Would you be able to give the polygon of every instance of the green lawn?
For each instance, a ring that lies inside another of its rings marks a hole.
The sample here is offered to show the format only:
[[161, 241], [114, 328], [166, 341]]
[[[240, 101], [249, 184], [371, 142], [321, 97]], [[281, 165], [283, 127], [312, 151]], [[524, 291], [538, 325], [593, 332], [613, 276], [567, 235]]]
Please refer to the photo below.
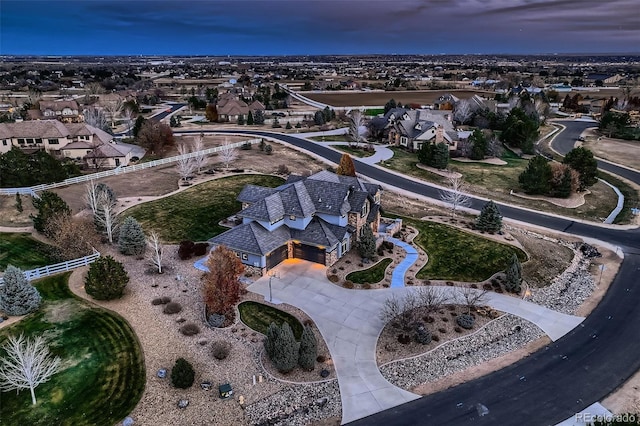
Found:
[[241, 319], [247, 326], [265, 335], [271, 322], [281, 325], [286, 322], [290, 325], [295, 337], [299, 340], [302, 334], [303, 327], [299, 320], [291, 315], [285, 312], [267, 305], [251, 301], [245, 301], [238, 305]]
[[245, 185], [250, 184], [271, 187], [279, 186], [284, 182], [282, 178], [268, 175], [238, 175], [214, 180], [200, 184], [174, 195], [139, 205], [125, 211], [125, 215], [131, 215], [139, 221], [147, 232], [154, 229], [163, 241], [169, 243], [176, 243], [183, 240], [203, 241], [221, 233], [228, 229], [219, 225], [219, 221], [240, 211], [242, 205], [236, 201], [236, 197]]
[[354, 157], [359, 157], [359, 158], [372, 156], [376, 151], [367, 151], [363, 149], [364, 145], [360, 145], [361, 148], [352, 147], [348, 145], [333, 145], [332, 147], [336, 149], [349, 154]]
[[52, 255], [52, 247], [34, 239], [29, 234], [23, 233], [0, 233], [0, 271], [4, 271], [9, 263], [24, 270], [32, 269], [48, 265], [56, 262]]
[[403, 218], [403, 222], [419, 229], [419, 234], [413, 241], [428, 253], [429, 261], [416, 275], [419, 279], [439, 279], [472, 282], [482, 281], [494, 274], [505, 269], [507, 261], [515, 251], [521, 261], [525, 261], [527, 257], [522, 250], [465, 232], [450, 226], [433, 222], [421, 221]]
[[[510, 191], [519, 189], [518, 176], [527, 167], [528, 160], [520, 158], [506, 149], [502, 159], [508, 163], [504, 165], [494, 165], [482, 163], [470, 163], [457, 161], [452, 159], [448, 165], [451, 170], [461, 173], [469, 187], [468, 193], [479, 195], [494, 200], [527, 207], [537, 210], [554, 213], [566, 216], [601, 222], [616, 207], [617, 199], [614, 190], [599, 182], [589, 189], [592, 194], [586, 195], [584, 204], [576, 208], [564, 208], [545, 201], [537, 200], [530, 200], [510, 195]], [[444, 177], [416, 167], [418, 162], [416, 153], [412, 153], [397, 147], [392, 147], [395, 156], [380, 165], [398, 171], [404, 174], [447, 187], [447, 182]]]
[[364, 115], [370, 117], [374, 117], [380, 114], [384, 114], [384, 108], [371, 108], [365, 110]]
[[3, 393], [0, 408], [0, 419], [9, 419], [13, 425], [112, 425], [120, 421], [132, 411], [141, 397], [145, 386], [145, 370], [143, 353], [136, 336], [126, 321], [118, 315], [89, 304], [73, 295], [68, 288], [68, 273], [41, 280], [35, 284], [45, 301], [41, 309], [1, 332], [0, 340], [4, 341], [7, 334], [44, 335], [49, 340], [51, 353], [62, 358], [63, 370], [52, 377], [50, 381], [36, 388], [37, 406], [32, 406], [29, 390], [24, 390], [18, 394], [14, 391]]
[[380, 282], [384, 277], [386, 269], [392, 262], [392, 258], [384, 258], [376, 264], [369, 268], [362, 270], [353, 272], [347, 275], [346, 279], [351, 281], [357, 284], [363, 284], [368, 283], [372, 284]]

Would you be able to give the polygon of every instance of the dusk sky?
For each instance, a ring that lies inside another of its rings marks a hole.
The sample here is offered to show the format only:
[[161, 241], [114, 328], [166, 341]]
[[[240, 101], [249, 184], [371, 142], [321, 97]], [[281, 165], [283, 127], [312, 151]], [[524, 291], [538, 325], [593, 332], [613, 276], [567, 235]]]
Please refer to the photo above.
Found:
[[87, 55], [247, 55], [350, 54], [385, 53], [393, 54], [522, 53], [636, 53], [640, 51], [640, 6], [637, 0], [312, 0], [190, 0], [177, 1], [131, 0], [76, 0], [20, 1], [0, 0], [0, 54]]

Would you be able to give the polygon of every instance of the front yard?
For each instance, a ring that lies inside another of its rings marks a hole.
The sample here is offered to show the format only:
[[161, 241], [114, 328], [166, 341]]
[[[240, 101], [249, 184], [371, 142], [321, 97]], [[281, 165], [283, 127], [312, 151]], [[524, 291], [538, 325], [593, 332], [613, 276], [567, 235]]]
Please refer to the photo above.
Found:
[[9, 264], [25, 270], [41, 267], [56, 262], [52, 255], [52, 251], [53, 247], [36, 240], [28, 234], [18, 233], [0, 233], [0, 271], [4, 271]]

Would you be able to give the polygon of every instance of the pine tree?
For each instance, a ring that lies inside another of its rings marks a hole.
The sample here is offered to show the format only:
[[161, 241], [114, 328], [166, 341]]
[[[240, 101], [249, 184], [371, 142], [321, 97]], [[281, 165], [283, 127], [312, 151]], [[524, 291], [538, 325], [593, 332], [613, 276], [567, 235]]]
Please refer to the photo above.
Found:
[[340, 162], [336, 171], [336, 174], [341, 175], [347, 176], [351, 176], [355, 177], [356, 173], [355, 166], [353, 160], [350, 155], [345, 153], [341, 157]]
[[20, 195], [20, 193], [16, 193], [16, 201], [15, 206], [18, 213], [22, 213], [23, 212], [23, 208], [22, 199]]
[[482, 208], [480, 214], [476, 220], [475, 227], [479, 230], [488, 232], [492, 233], [499, 232], [502, 227], [502, 218], [498, 206], [492, 201], [488, 201]]
[[248, 116], [246, 123], [248, 125], [254, 125], [254, 119], [252, 111], [249, 111]]
[[33, 197], [32, 202], [33, 206], [37, 209], [37, 215], [35, 216], [31, 215], [34, 227], [38, 232], [45, 233], [47, 229], [47, 223], [50, 218], [61, 215], [70, 215], [71, 211], [66, 202], [56, 193], [49, 191], [44, 191], [39, 194], [39, 198]]
[[298, 363], [298, 347], [299, 345], [295, 338], [291, 328], [288, 323], [284, 322], [274, 343], [274, 355], [271, 360], [278, 371], [282, 373], [287, 373], [294, 369]]
[[432, 160], [434, 155], [435, 145], [428, 143], [423, 143], [417, 153], [418, 160], [421, 164], [428, 165], [432, 164]]
[[144, 254], [147, 243], [145, 235], [141, 226], [135, 218], [127, 216], [120, 227], [120, 232], [118, 242], [118, 246], [120, 253], [127, 255], [133, 255], [140, 256]]
[[280, 333], [280, 328], [275, 322], [271, 322], [267, 330], [266, 334], [266, 338], [264, 341], [264, 345], [265, 351], [270, 359], [272, 359], [275, 353], [275, 343]]
[[526, 169], [519, 175], [519, 182], [526, 194], [540, 195], [548, 194], [551, 188], [552, 169], [548, 162], [544, 157], [538, 155], [530, 159]]
[[42, 301], [42, 299], [37, 289], [28, 282], [22, 270], [12, 265], [8, 265], [3, 278], [4, 285], [0, 287], [0, 310], [9, 315], [25, 315], [38, 309]]
[[521, 289], [522, 277], [522, 268], [519, 260], [516, 254], [513, 254], [509, 262], [505, 271], [506, 277], [506, 281], [505, 286], [508, 291], [515, 293], [519, 293]]
[[187, 361], [183, 358], [178, 358], [171, 372], [171, 381], [174, 387], [184, 389], [188, 388], [192, 386], [195, 378], [195, 372], [192, 365]]
[[447, 144], [443, 143], [438, 143], [434, 147], [432, 160], [430, 166], [440, 170], [446, 169], [448, 165], [449, 161], [449, 148]]
[[264, 116], [264, 112], [261, 110], [256, 110], [254, 116], [254, 121], [256, 125], [263, 125], [265, 120]]
[[85, 290], [89, 295], [98, 300], [110, 300], [119, 298], [123, 295], [124, 289], [129, 281], [129, 277], [122, 264], [114, 259], [110, 256], [102, 257], [92, 263], [85, 279]]
[[365, 224], [362, 228], [362, 233], [360, 239], [357, 243], [357, 250], [361, 257], [370, 259], [375, 255], [376, 251], [376, 242], [375, 237], [369, 225]]
[[488, 142], [484, 134], [480, 129], [476, 129], [468, 140], [473, 143], [469, 158], [475, 160], [483, 160], [487, 154], [488, 146]]
[[315, 365], [315, 361], [317, 357], [317, 342], [314, 334], [310, 326], [305, 326], [302, 334], [300, 343], [298, 363], [300, 366], [302, 368], [309, 371], [314, 369]]
[[579, 191], [583, 191], [588, 187], [594, 185], [597, 181], [597, 161], [590, 150], [583, 147], [578, 147], [573, 149], [564, 157], [563, 162], [579, 173]]

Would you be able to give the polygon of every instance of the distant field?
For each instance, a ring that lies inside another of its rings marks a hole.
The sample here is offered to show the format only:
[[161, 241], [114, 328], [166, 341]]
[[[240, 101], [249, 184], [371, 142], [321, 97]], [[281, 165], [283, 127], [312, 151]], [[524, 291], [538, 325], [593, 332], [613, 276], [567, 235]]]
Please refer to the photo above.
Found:
[[368, 92], [310, 93], [304, 92], [303, 95], [313, 100], [337, 107], [348, 106], [378, 106], [383, 105], [392, 98], [397, 102], [404, 104], [416, 103], [422, 105], [434, 103], [441, 95], [450, 93], [459, 98], [464, 99], [470, 98], [475, 94], [483, 94], [490, 97], [494, 97], [494, 93], [489, 91], [479, 91], [450, 89], [450, 90], [410, 91], [376, 92]]

